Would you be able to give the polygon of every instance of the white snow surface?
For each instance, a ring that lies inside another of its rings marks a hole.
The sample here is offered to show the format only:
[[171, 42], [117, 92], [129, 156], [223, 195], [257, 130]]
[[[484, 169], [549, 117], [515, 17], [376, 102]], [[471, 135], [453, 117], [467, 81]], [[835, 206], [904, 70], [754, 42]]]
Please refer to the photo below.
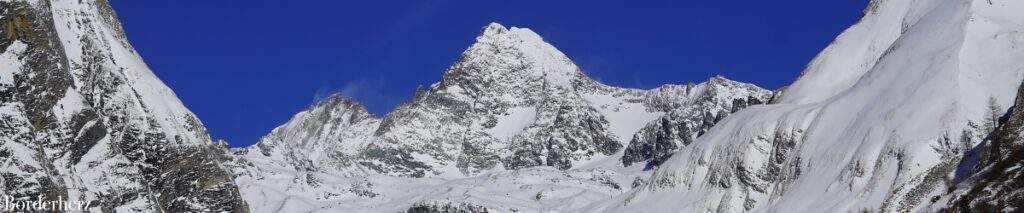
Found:
[[536, 121], [537, 112], [535, 108], [527, 107], [510, 108], [508, 115], [499, 118], [495, 126], [485, 130], [487, 132], [491, 135], [501, 140], [508, 140], [520, 133]]
[[665, 112], [650, 110], [641, 103], [634, 103], [626, 102], [610, 94], [590, 94], [583, 97], [599, 111], [608, 120], [610, 125], [609, 130], [623, 145], [626, 145], [631, 137], [648, 123], [662, 116]]
[[[568, 132], [550, 137], [566, 137], [584, 143], [583, 134], [605, 134], [624, 148], [639, 130], [672, 110], [692, 104], [703, 103], [728, 111], [734, 98], [756, 97], [766, 102], [773, 92], [717, 76], [699, 84], [669, 85], [649, 90], [618, 88], [602, 84], [588, 77], [566, 56], [529, 29], [504, 26], [494, 23], [484, 27], [476, 41], [444, 75], [442, 81], [417, 92], [416, 97], [380, 119], [374, 118], [354, 102], [338, 105], [326, 100], [296, 115], [285, 124], [275, 129], [254, 146], [236, 150], [233, 166], [237, 176], [235, 180], [244, 198], [255, 212], [299, 211], [346, 212], [394, 212], [417, 206], [457, 206], [461, 208], [481, 208], [499, 212], [517, 211], [522, 212], [581, 211], [595, 202], [609, 199], [631, 188], [635, 181], [650, 174], [642, 166], [622, 167], [623, 148], [614, 153], [576, 152], [579, 158], [570, 158], [572, 168], [563, 170], [542, 165], [516, 169], [505, 168], [506, 162], [489, 158], [509, 159], [516, 156], [522, 141], [536, 140], [546, 142], [551, 132], [581, 126], [560, 124], [582, 118], [589, 119], [592, 132]], [[404, 166], [406, 160], [430, 166], [423, 177], [408, 177], [411, 173], [380, 171], [381, 167]], [[367, 157], [380, 153], [367, 151], [371, 145], [392, 148], [381, 151], [388, 155], [399, 155], [394, 151], [408, 153], [407, 158], [392, 159]], [[496, 162], [489, 167], [465, 167], [466, 160], [471, 163]], [[467, 153], [467, 143], [475, 143], [483, 154]], [[332, 99], [349, 99], [332, 95]]]
[[[151, 155], [155, 153], [125, 153], [122, 146], [151, 142], [162, 143], [163, 147], [189, 146], [198, 147], [212, 143], [203, 125], [152, 72], [128, 43], [116, 18], [106, 1], [55, 0], [51, 1], [25, 1], [28, 5], [19, 9], [28, 20], [24, 27], [33, 29], [35, 34], [15, 39], [0, 55], [0, 93], [12, 88], [14, 75], [28, 79], [45, 74], [47, 79], [20, 84], [35, 89], [27, 94], [23, 91], [8, 93], [22, 96], [4, 100], [0, 105], [0, 129], [5, 136], [0, 136], [4, 149], [18, 155], [4, 162], [5, 184], [23, 184], [27, 192], [5, 191], [3, 195], [22, 195], [46, 187], [65, 189], [67, 198], [104, 202], [105, 207], [125, 212], [159, 208], [148, 180], [166, 177], [143, 177], [142, 160], [128, 160], [130, 154]], [[46, 116], [51, 123], [43, 127], [33, 127], [33, 114]], [[8, 5], [24, 6], [21, 1], [7, 1], [3, 10], [11, 10]], [[43, 103], [26, 100], [39, 97], [53, 99]], [[42, 181], [49, 181], [49, 186], [40, 186]], [[118, 202], [109, 202], [116, 195]], [[49, 42], [41, 46], [40, 41]], [[91, 211], [99, 211], [99, 206]]]
[[[101, 76], [116, 75], [127, 82], [120, 85], [118, 94], [112, 98], [120, 102], [134, 102], [146, 107], [145, 114], [153, 116], [163, 132], [172, 137], [178, 137], [188, 144], [211, 142], [204, 128], [197, 132], [192, 122], [198, 123], [195, 115], [182, 104], [173, 91], [157, 78], [124, 37], [116, 19], [112, 20], [100, 13], [96, 2], [66, 1], [52, 1], [51, 5], [56, 29], [69, 63], [75, 85], [83, 87], [91, 86], [99, 81]], [[95, 71], [84, 66], [90, 58], [83, 50], [96, 51], [87, 54], [104, 54], [109, 59], [100, 61], [103, 71], [117, 70], [117, 73], [86, 73]], [[83, 38], [83, 34], [89, 35]], [[201, 124], [197, 128], [203, 128]]]
[[[690, 146], [684, 147], [650, 177], [645, 185], [608, 202], [599, 203], [587, 211], [642, 212], [702, 211], [843, 212], [867, 210], [898, 211], [918, 211], [933, 208], [928, 200], [943, 194], [949, 186], [942, 179], [951, 178], [962, 153], [980, 140], [973, 133], [983, 118], [987, 99], [992, 96], [1002, 106], [1010, 105], [1024, 72], [1024, 48], [1019, 46], [1024, 40], [1024, 2], [1001, 0], [984, 1], [890, 0], [872, 2], [863, 19], [844, 33], [815, 59], [800, 79], [785, 91], [778, 104], [748, 108], [727, 118]], [[793, 141], [792, 148], [778, 149], [787, 141]]]
[[[569, 169], [561, 170], [546, 166], [506, 169], [501, 161], [490, 167], [463, 168], [460, 163], [483, 161], [466, 154], [469, 145], [483, 144], [481, 151], [504, 159], [515, 155], [516, 141], [543, 133], [563, 115], [582, 117], [598, 123], [597, 134], [609, 135], [623, 145], [641, 128], [672, 110], [705, 98], [710, 84], [670, 85], [650, 90], [614, 88], [588, 78], [570, 59], [529, 29], [490, 24], [440, 82], [418, 93], [416, 98], [384, 118], [375, 118], [358, 104], [336, 96], [298, 114], [250, 148], [236, 149], [230, 164], [242, 197], [254, 212], [394, 212], [416, 207], [449, 207], [507, 212], [771, 212], [930, 211], [944, 204], [928, 201], [944, 194], [963, 152], [981, 141], [978, 126], [985, 115], [988, 98], [1008, 107], [1024, 74], [1024, 2], [1012, 0], [872, 0], [861, 21], [844, 32], [809, 64], [803, 74], [770, 105], [748, 107], [725, 118], [693, 143], [680, 148], [668, 161], [649, 172], [639, 166], [621, 167], [622, 151], [611, 154], [574, 153]], [[126, 125], [165, 133], [173, 144], [212, 144], [202, 124], [148, 68], [123, 37], [116, 22], [109, 22], [91, 1], [51, 1], [54, 22], [76, 87], [67, 91], [51, 110], [61, 126], [84, 110], [123, 113]], [[71, 196], [95, 200], [103, 193], [142, 189], [146, 186], [129, 175], [113, 175], [102, 171], [115, 170], [130, 175], [140, 173], [124, 155], [117, 154], [117, 138], [104, 136], [73, 165], [68, 157], [53, 156], [54, 162], [42, 162], [32, 155], [34, 148], [18, 143], [3, 143], [25, 166], [63, 165], [56, 170]], [[430, 166], [422, 178], [372, 169], [379, 165], [397, 165], [384, 159], [365, 159], [370, 144], [407, 152], [410, 161]], [[22, 103], [0, 103], [1, 124], [13, 126], [0, 140], [15, 141], [32, 136]], [[9, 87], [22, 65], [17, 57], [25, 49], [16, 42], [0, 55], [0, 86]], [[131, 211], [155, 204], [140, 197], [116, 206], [118, 211]], [[726, 101], [736, 90], [710, 94]], [[108, 94], [92, 91], [96, 85], [113, 87]], [[89, 100], [103, 100], [111, 105], [88, 105]], [[87, 127], [110, 121], [100, 119], [83, 124]], [[103, 54], [103, 61], [90, 61], [92, 54]], [[37, 180], [38, 173], [29, 173], [24, 178]], [[115, 79], [120, 83], [100, 82]]]

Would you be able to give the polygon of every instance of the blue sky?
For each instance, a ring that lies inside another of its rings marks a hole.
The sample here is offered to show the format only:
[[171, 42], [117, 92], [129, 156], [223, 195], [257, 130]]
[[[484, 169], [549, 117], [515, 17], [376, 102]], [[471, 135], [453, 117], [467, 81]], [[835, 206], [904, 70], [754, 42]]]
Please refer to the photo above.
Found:
[[262, 0], [235, 1], [221, 0], [197, 1], [160, 0], [135, 1], [113, 0], [113, 5], [126, 29], [129, 39], [153, 70], [204, 123], [214, 138], [225, 139], [234, 146], [247, 146], [321, 97], [334, 92], [342, 92], [356, 98], [380, 116], [412, 96], [418, 85], [429, 85], [439, 80], [443, 72], [474, 39], [480, 28], [491, 22], [532, 29], [568, 55], [591, 76], [610, 85], [639, 88], [652, 88], [662, 84], [682, 84], [702, 81], [716, 74], [773, 89], [790, 84], [811, 59], [845, 28], [856, 22], [868, 0], [704, 1], [542, 1], [538, 0], [502, 1], [423, 0], [419, 1], [308, 1]]

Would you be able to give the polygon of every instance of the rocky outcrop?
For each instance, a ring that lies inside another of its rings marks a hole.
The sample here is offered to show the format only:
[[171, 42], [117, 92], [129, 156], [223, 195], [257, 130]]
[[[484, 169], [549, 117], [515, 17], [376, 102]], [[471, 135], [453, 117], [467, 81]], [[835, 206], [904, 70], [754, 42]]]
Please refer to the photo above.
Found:
[[773, 96], [768, 92], [753, 85], [735, 82], [717, 76], [691, 90], [700, 90], [698, 97], [695, 102], [670, 111], [665, 115], [649, 123], [634, 136], [625, 150], [622, 160], [623, 165], [628, 166], [641, 162], [648, 162], [645, 167], [651, 168], [659, 165], [681, 147], [690, 144], [698, 137], [705, 133], [718, 122], [730, 114], [749, 106], [763, 104], [769, 102]]
[[307, 171], [329, 169], [335, 169], [339, 171], [357, 166], [353, 160], [370, 140], [374, 130], [380, 123], [380, 119], [374, 116], [360, 104], [339, 94], [335, 94], [317, 102], [307, 110], [297, 114], [285, 124], [273, 130], [252, 147], [245, 150], [247, 158], [261, 158], [269, 161], [278, 162], [281, 167], [293, 167], [298, 170]]
[[977, 159], [967, 159], [962, 162], [961, 167], [969, 167], [975, 171], [966, 178], [954, 188], [950, 188], [950, 200], [944, 211], [953, 212], [966, 212], [970, 211], [987, 212], [1012, 212], [1024, 209], [1024, 139], [1021, 134], [1024, 133], [1024, 84], [1019, 89], [1013, 106], [1004, 117], [999, 127], [979, 146], [980, 154]]
[[0, 1], [0, 94], [0, 158], [4, 166], [0, 174], [4, 195], [20, 200], [36, 200], [38, 196], [88, 202], [87, 207], [92, 211], [248, 211], [247, 207], [232, 180], [231, 172], [223, 168], [204, 127], [149, 70], [128, 44], [115, 15], [106, 1], [18, 1]]
[[1012, 1], [875, 0], [865, 11], [865, 17], [814, 60], [782, 97], [757, 87], [716, 77], [700, 84], [668, 85], [649, 90], [610, 87], [590, 78], [566, 56], [529, 29], [489, 24], [435, 85], [421, 88], [412, 99], [380, 119], [349, 98], [337, 95], [319, 101], [248, 148], [228, 149], [223, 142], [211, 142], [205, 128], [147, 68], [126, 40], [109, 3], [101, 0], [80, 1], [0, 0], [0, 179], [1, 195], [27, 200], [40, 196], [87, 200], [90, 212], [247, 212], [251, 203], [256, 211], [371, 211], [400, 212], [564, 211], [568, 212], [749, 211], [1020, 211], [1023, 194], [1024, 143], [1020, 134], [1024, 131], [1024, 88], [1018, 88], [1017, 99], [994, 131], [979, 126], [985, 96], [995, 103], [1007, 103], [1023, 71], [1020, 29], [1024, 4]]
[[[375, 171], [416, 177], [438, 175], [470, 175], [498, 167], [513, 169], [535, 166], [551, 166], [564, 170], [578, 166], [578, 162], [589, 161], [621, 152], [626, 143], [642, 125], [672, 110], [702, 104], [719, 118], [726, 116], [716, 110], [723, 108], [728, 112], [747, 106], [747, 101], [765, 103], [771, 92], [752, 86], [717, 77], [699, 86], [667, 86], [654, 90], [623, 89], [604, 85], [587, 77], [570, 59], [529, 29], [504, 27], [498, 24], [491, 24], [483, 29], [477, 40], [444, 75], [442, 81], [418, 93], [415, 99], [399, 107], [385, 117], [376, 133], [377, 139], [367, 146], [367, 154], [360, 163]], [[732, 100], [733, 96], [743, 96], [742, 100]]]
[[[575, 197], [570, 195], [606, 196], [620, 191], [643, 170], [631, 168], [625, 173], [611, 172], [623, 168], [618, 162], [623, 153], [637, 162], [651, 160], [652, 156], [639, 156], [636, 152], [656, 152], [664, 156], [673, 151], [644, 149], [642, 144], [655, 142], [645, 135], [658, 134], [653, 127], [643, 128], [657, 120], [670, 120], [672, 128], [698, 128], [686, 139], [690, 140], [729, 114], [749, 106], [766, 103], [773, 93], [753, 85], [732, 81], [718, 75], [698, 84], [668, 85], [649, 90], [629, 89], [605, 85], [588, 77], [566, 56], [529, 29], [491, 24], [483, 28], [476, 40], [443, 75], [441, 82], [417, 90], [415, 97], [378, 120], [351, 99], [336, 95], [297, 114], [287, 123], [275, 129], [254, 146], [236, 150], [231, 164], [236, 173], [236, 182], [251, 196], [250, 201], [264, 207], [277, 208], [295, 207], [290, 202], [316, 203], [334, 199], [386, 200], [406, 196], [404, 192], [396, 192], [392, 183], [379, 183], [373, 178], [367, 182], [347, 183], [356, 179], [385, 176], [415, 182], [444, 180], [445, 184], [434, 184], [422, 187], [442, 194], [456, 204], [434, 204], [436, 196], [420, 196], [408, 202], [425, 201], [401, 211], [477, 211], [474, 206], [500, 207], [504, 209], [579, 209], [595, 197]], [[536, 202], [544, 201], [542, 205], [479, 203], [499, 194], [454, 195], [466, 187], [482, 187], [488, 183], [503, 185], [506, 181], [526, 185], [501, 191], [505, 194], [528, 189], [536, 191]], [[535, 170], [551, 176], [519, 176], [522, 170]], [[575, 205], [559, 206], [558, 200], [573, 201]], [[295, 198], [274, 197], [274, 193], [286, 193]], [[632, 150], [624, 149], [632, 137], [634, 142]], [[586, 168], [579, 173], [572, 170]]]

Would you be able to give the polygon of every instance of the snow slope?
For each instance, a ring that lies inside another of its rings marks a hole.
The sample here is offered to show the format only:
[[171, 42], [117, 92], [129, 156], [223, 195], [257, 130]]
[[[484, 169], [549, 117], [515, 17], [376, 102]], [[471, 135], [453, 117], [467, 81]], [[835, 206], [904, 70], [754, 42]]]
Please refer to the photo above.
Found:
[[908, 211], [925, 209], [951, 186], [950, 181], [965, 151], [975, 146], [988, 133], [978, 128], [985, 118], [989, 96], [1002, 106], [1009, 104], [1024, 72], [1024, 49], [1018, 46], [1024, 39], [1020, 31], [1024, 29], [1024, 4], [1018, 1], [929, 1], [889, 0], [872, 2], [862, 21], [845, 32], [815, 59], [800, 79], [785, 91], [777, 104], [752, 107], [726, 118], [705, 135], [673, 155], [641, 187], [593, 210], [620, 211], [780, 211], [784, 212], [881, 210], [886, 211]]
[[491, 24], [484, 28], [476, 40], [443, 75], [442, 81], [418, 93], [414, 99], [386, 115], [374, 136], [378, 137], [367, 146], [367, 155], [358, 163], [380, 173], [419, 177], [425, 176], [458, 177], [473, 175], [495, 168], [514, 169], [535, 166], [551, 166], [565, 170], [581, 164], [617, 154], [643, 125], [676, 108], [701, 102], [700, 98], [716, 95], [729, 97], [713, 104], [731, 108], [733, 103], [731, 98], [768, 100], [772, 93], [762, 89], [717, 77], [719, 84], [743, 89], [724, 91], [703, 90], [703, 84], [691, 86], [670, 86], [655, 90], [624, 89], [604, 85], [588, 77], [566, 56], [529, 29]]

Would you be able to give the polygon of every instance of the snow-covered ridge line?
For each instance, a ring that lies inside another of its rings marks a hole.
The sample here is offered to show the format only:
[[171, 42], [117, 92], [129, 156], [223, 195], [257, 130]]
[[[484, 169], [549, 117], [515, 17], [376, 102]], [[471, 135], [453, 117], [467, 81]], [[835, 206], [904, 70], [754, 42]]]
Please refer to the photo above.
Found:
[[966, 152], [973, 149], [992, 129], [985, 128], [992, 106], [1004, 106], [1011, 101], [1024, 73], [1024, 50], [1016, 44], [1023, 42], [1024, 16], [1024, 5], [1018, 1], [910, 1], [874, 1], [862, 21], [849, 29], [815, 59], [804, 74], [786, 90], [777, 104], [749, 108], [728, 117], [690, 145], [682, 148], [670, 158], [641, 186], [604, 205], [597, 206], [590, 211], [771, 211], [794, 212], [825, 211], [929, 211], [946, 206], [942, 198], [953, 185], [951, 181]]
[[0, 195], [17, 199], [35, 199], [39, 196], [89, 202], [86, 211], [181, 211], [192, 212], [215, 211], [247, 211], [248, 207], [241, 197], [229, 171], [220, 162], [221, 152], [210, 140], [204, 126], [148, 68], [128, 43], [108, 2], [103, 0], [79, 1], [14, 1], [0, 1], [0, 73], [0, 149], [4, 184]]
[[[273, 131], [254, 146], [236, 151], [236, 179], [249, 203], [259, 203], [258, 208], [293, 208], [297, 211], [316, 208], [326, 208], [344, 211], [380, 211], [451, 208], [530, 211], [544, 209], [580, 209], [599, 198], [619, 193], [646, 172], [643, 166], [624, 167], [621, 162], [628, 157], [630, 163], [651, 160], [657, 156], [630, 154], [653, 152], [654, 146], [630, 145], [655, 142], [634, 134], [646, 128], [655, 135], [657, 120], [671, 120], [676, 124], [699, 123], [685, 133], [688, 141], [729, 114], [751, 105], [767, 103], [775, 93], [755, 86], [715, 76], [699, 84], [665, 85], [649, 90], [620, 88], [602, 84], [585, 75], [568, 57], [531, 30], [492, 23], [484, 27], [476, 40], [443, 75], [442, 81], [417, 91], [415, 97], [379, 119], [368, 114], [361, 106], [344, 97], [341, 105], [333, 97], [315, 104]], [[474, 194], [467, 197], [453, 194], [483, 183], [493, 183], [512, 188], [494, 188], [502, 192], [517, 187], [537, 187], [538, 191], [516, 196], [545, 201], [540, 206], [518, 202], [494, 202], [497, 194]], [[402, 192], [402, 187], [391, 187], [388, 179], [407, 180], [433, 192]], [[410, 202], [400, 204], [398, 209], [371, 207], [396, 198]], [[302, 201], [287, 200], [263, 194], [277, 194]], [[339, 201], [353, 205], [333, 205], [328, 202]], [[588, 195], [573, 199], [570, 192]], [[560, 181], [579, 182], [583, 185], [557, 183]], [[659, 142], [684, 144], [683, 140]]]
[[[592, 161], [596, 150], [606, 156], [618, 153], [641, 127], [672, 110], [685, 106], [708, 105], [698, 109], [688, 110], [703, 116], [708, 109], [714, 111], [704, 125], [710, 125], [725, 115], [751, 104], [765, 103], [772, 96], [770, 92], [750, 84], [740, 83], [716, 76], [698, 85], [666, 85], [650, 90], [622, 89], [601, 84], [589, 78], [562, 53], [546, 42], [537, 34], [526, 28], [508, 28], [496, 23], [492, 23], [482, 29], [476, 41], [444, 75], [442, 81], [418, 93], [416, 97], [385, 116], [371, 137], [363, 135], [356, 146], [348, 145], [347, 152], [367, 146], [360, 156], [347, 156], [351, 158], [363, 158], [359, 164], [382, 173], [396, 172], [411, 176], [473, 174], [503, 163], [505, 168], [517, 168], [535, 165], [548, 165], [567, 169], [572, 167], [574, 161]], [[533, 152], [546, 149], [541, 147], [515, 151], [521, 154], [505, 153], [501, 150], [515, 150], [548, 139], [532, 138], [536, 134], [547, 136], [553, 130], [561, 137], [569, 137], [556, 131], [560, 129], [583, 125], [590, 129], [571, 130], [586, 137], [581, 140], [593, 145], [578, 144], [568, 150], [590, 151], [559, 157]], [[295, 138], [282, 140], [275, 143], [338, 143], [342, 138]], [[458, 165], [458, 156], [479, 157], [485, 154], [484, 165]], [[428, 141], [465, 140], [467, 136], [478, 142], [446, 145]], [[266, 152], [266, 142], [261, 142], [254, 146]], [[379, 156], [374, 153], [390, 153], [405, 157], [394, 159], [392, 154]], [[485, 153], [466, 153], [467, 149], [476, 149]], [[302, 118], [306, 112], [301, 112], [292, 120]], [[291, 125], [287, 124], [274, 130], [274, 133]], [[523, 155], [544, 155], [522, 159]], [[438, 145], [451, 147], [437, 150]], [[446, 170], [437, 170], [445, 167], [459, 171]], [[583, 119], [574, 122], [566, 119]], [[396, 162], [406, 165], [389, 165]], [[442, 120], [456, 121], [446, 123]]]
[[4, 183], [0, 195], [16, 197], [57, 196], [91, 201], [89, 211], [120, 212], [277, 212], [387, 212], [410, 211], [531, 212], [655, 212], [710, 211], [724, 212], [909, 211], [969, 210], [1020, 211], [1021, 145], [1024, 59], [1024, 2], [1009, 0], [874, 0], [865, 11], [865, 16], [812, 61], [801, 77], [781, 94], [717, 76], [699, 84], [667, 85], [649, 90], [620, 88], [602, 84], [585, 75], [569, 58], [530, 29], [489, 24], [436, 84], [418, 91], [416, 96], [385, 116], [375, 117], [356, 101], [337, 95], [322, 99], [271, 132], [253, 147], [227, 150], [223, 141], [211, 142], [205, 128], [149, 70], [128, 43], [107, 1], [43, 1], [1, 0], [0, 11], [0, 174]]

